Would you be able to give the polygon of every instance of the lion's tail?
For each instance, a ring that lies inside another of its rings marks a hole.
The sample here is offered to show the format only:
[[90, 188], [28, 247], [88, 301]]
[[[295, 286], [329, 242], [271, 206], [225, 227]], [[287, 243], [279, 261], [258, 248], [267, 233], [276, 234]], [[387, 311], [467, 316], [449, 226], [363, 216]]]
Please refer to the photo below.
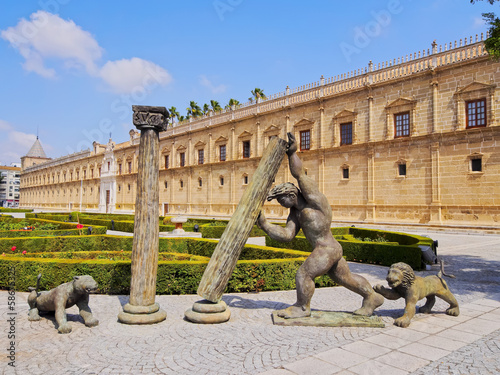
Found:
[[36, 295], [38, 296], [39, 295], [38, 291], [41, 277], [42, 276], [40, 272], [39, 275], [37, 277], [37, 281], [36, 288], [30, 287], [28, 288], [30, 292], [32, 291], [36, 291]]
[[442, 259], [439, 259], [440, 265], [440, 270], [437, 275], [441, 280], [442, 278], [442, 276], [450, 277], [451, 278], [455, 278], [455, 276], [451, 274], [446, 274], [444, 270], [444, 263]]

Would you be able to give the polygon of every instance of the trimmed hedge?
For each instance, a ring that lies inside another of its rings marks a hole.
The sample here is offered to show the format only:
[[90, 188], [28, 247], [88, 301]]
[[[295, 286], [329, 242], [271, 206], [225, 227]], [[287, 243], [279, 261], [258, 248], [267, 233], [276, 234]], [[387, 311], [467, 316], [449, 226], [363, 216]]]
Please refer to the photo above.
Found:
[[[29, 253], [29, 255], [20, 255], [19, 253], [11, 254], [6, 254], [4, 259], [16, 260], [27, 260], [28, 258], [55, 259], [95, 260], [101, 259], [115, 261], [131, 261], [131, 251], [70, 251], [66, 252], [59, 252]], [[181, 260], [186, 261], [204, 261], [208, 262], [210, 258], [185, 253], [163, 252], [159, 252], [159, 261], [177, 261]]]
[[[12, 259], [7, 258], [0, 261], [0, 288], [7, 289], [9, 277], [12, 273], [11, 269], [15, 268], [16, 282], [16, 290], [28, 291], [28, 287], [35, 286], [37, 273], [42, 273], [40, 285], [40, 290], [48, 290], [71, 280], [73, 276], [86, 274], [90, 275], [95, 279], [99, 286], [98, 292], [109, 294], [129, 294], [131, 271], [131, 263], [126, 261], [65, 259], [42, 259], [38, 258]], [[232, 276], [229, 281], [225, 292], [244, 292], [278, 290], [287, 290], [295, 288], [295, 274], [298, 268], [303, 262], [305, 258], [293, 258], [289, 259], [259, 260], [238, 261]], [[158, 261], [158, 268], [156, 294], [195, 294], [208, 261]], [[318, 287], [335, 285], [326, 277], [320, 277], [315, 281]]]
[[[425, 245], [433, 247], [433, 240], [429, 238], [415, 235], [410, 235], [401, 233], [350, 227], [344, 228], [332, 228], [332, 232], [334, 236], [342, 246], [344, 256], [347, 260], [380, 265], [389, 266], [397, 262], [404, 262], [410, 265], [413, 269], [418, 270], [422, 268], [422, 252], [419, 245]], [[291, 242], [284, 243], [276, 241], [266, 235], [266, 246], [295, 249], [300, 251], [309, 252], [313, 250], [310, 244], [305, 237], [297, 235]], [[374, 242], [356, 240], [355, 237], [368, 238], [372, 238]], [[377, 242], [381, 238], [389, 242]]]
[[[76, 228], [77, 224], [40, 219], [32, 219], [12, 218], [0, 217], [0, 221], [7, 221], [16, 222], [27, 221], [31, 224], [42, 223], [49, 223], [58, 225], [60, 229], [54, 230], [43, 230], [23, 231], [7, 231], [9, 230], [0, 231], [0, 238], [4, 238], [8, 237], [13, 238], [30, 237], [53, 236], [58, 236], [79, 235], [80, 233], [83, 235], [88, 235], [88, 226], [84, 226], [81, 230]], [[106, 228], [101, 226], [92, 226], [92, 234], [106, 234]]]
[[0, 207], [0, 212], [15, 212], [24, 213], [28, 213], [34, 211], [31, 209], [18, 209], [12, 208]]
[[[49, 237], [42, 231], [10, 233], [30, 233], [32, 237], [0, 238], [0, 251], [9, 255], [0, 256], [0, 288], [8, 288], [8, 278], [11, 268], [15, 266], [17, 289], [24, 290], [36, 284], [36, 274], [42, 273], [42, 289], [49, 289], [68, 281], [75, 275], [89, 274], [99, 283], [101, 293], [120, 294], [129, 294], [131, 272], [129, 256], [132, 249], [133, 237], [104, 235], [113, 220], [115, 230], [133, 232], [133, 221], [113, 219], [109, 217], [130, 218], [134, 215], [78, 214], [80, 223], [93, 226], [93, 236], [79, 236], [75, 223], [57, 222], [65, 236]], [[313, 249], [300, 231], [298, 236], [290, 243], [279, 243], [266, 236], [266, 246], [246, 245], [242, 251], [233, 274], [229, 281], [226, 292], [239, 292], [295, 289], [295, 272]], [[157, 294], [176, 294], [195, 293], [209, 259], [218, 243], [205, 237], [220, 238], [226, 227], [222, 222], [211, 222], [192, 221], [183, 226], [186, 231], [193, 231], [194, 223], [198, 224], [204, 239], [186, 238], [159, 238], [160, 260], [158, 264]], [[390, 266], [393, 262], [404, 261], [416, 269], [421, 268], [421, 251], [418, 246], [423, 244], [432, 246], [433, 241], [428, 238], [391, 232], [349, 227], [332, 228], [332, 234], [342, 245], [346, 259]], [[335, 285], [326, 275], [315, 279], [316, 287]], [[265, 236], [264, 232], [255, 226], [249, 236]], [[69, 220], [69, 214], [48, 214], [44, 217], [60, 217]], [[174, 225], [160, 225], [160, 231], [174, 230]], [[169, 222], [169, 218], [160, 218], [161, 222]], [[15, 255], [9, 250], [16, 245]], [[40, 218], [31, 220], [51, 222]], [[81, 233], [88, 234], [85, 227]], [[27, 255], [20, 255], [25, 250]], [[184, 261], [178, 258], [187, 257]], [[77, 217], [72, 213], [72, 219]]]
[[[0, 238], [0, 250], [9, 254], [11, 246], [17, 246], [16, 255], [5, 255], [0, 257], [0, 287], [8, 288], [8, 273], [11, 267], [16, 267], [17, 290], [25, 290], [36, 283], [36, 274], [42, 273], [42, 289], [50, 289], [71, 279], [74, 275], [87, 274], [93, 276], [100, 286], [99, 291], [103, 293], [128, 293], [130, 284], [130, 261], [113, 259], [129, 254], [132, 247], [133, 237], [98, 235], [94, 236], [80, 236], [25, 238]], [[245, 246], [227, 288], [227, 292], [295, 289], [295, 274], [298, 268], [307, 257], [308, 253], [292, 250], [271, 248], [263, 246]], [[176, 258], [186, 256], [188, 260], [167, 261], [161, 259], [158, 264], [157, 294], [174, 294], [195, 293], [207, 263], [217, 244], [216, 240], [194, 239], [174, 239], [160, 238], [160, 254], [175, 253]], [[331, 286], [335, 285], [326, 276], [316, 279], [316, 286]], [[110, 256], [113, 260], [96, 258]], [[28, 255], [19, 255], [24, 250], [28, 251]], [[91, 259], [80, 259], [88, 255]]]

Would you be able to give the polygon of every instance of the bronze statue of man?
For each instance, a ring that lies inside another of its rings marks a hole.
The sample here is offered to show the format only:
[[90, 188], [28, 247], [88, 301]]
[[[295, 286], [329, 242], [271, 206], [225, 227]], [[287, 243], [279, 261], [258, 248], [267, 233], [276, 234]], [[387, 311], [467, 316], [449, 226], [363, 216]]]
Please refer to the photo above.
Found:
[[272, 189], [267, 199], [271, 200], [276, 198], [282, 206], [291, 209], [285, 227], [270, 224], [261, 211], [257, 221], [258, 226], [262, 229], [274, 240], [285, 242], [291, 241], [301, 229], [314, 249], [297, 271], [296, 280], [297, 302], [293, 305], [278, 312], [278, 316], [285, 318], [291, 318], [306, 317], [311, 315], [310, 304], [315, 288], [314, 278], [326, 274], [335, 282], [362, 296], [363, 300], [362, 307], [355, 311], [354, 314], [368, 316], [372, 315], [373, 311], [384, 302], [384, 298], [374, 291], [372, 287], [364, 277], [350, 272], [348, 265], [343, 256], [342, 247], [334, 238], [331, 232], [332, 211], [325, 195], [319, 191], [318, 186], [314, 180], [307, 176], [303, 168], [302, 162], [296, 153], [297, 149], [297, 144], [293, 135], [288, 132], [288, 147], [287, 152], [291, 174], [298, 182], [299, 188], [290, 183], [281, 184]]

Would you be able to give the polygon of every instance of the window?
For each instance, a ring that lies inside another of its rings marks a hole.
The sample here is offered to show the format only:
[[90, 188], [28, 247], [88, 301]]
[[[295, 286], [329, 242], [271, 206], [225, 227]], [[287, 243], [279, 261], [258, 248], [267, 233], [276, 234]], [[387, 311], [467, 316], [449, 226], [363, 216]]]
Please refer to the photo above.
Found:
[[94, 178], [94, 171], [95, 170], [91, 169], [91, 178]]
[[168, 187], [168, 183], [165, 179], [164, 184], [165, 189], [169, 188]]
[[180, 154], [180, 166], [183, 167], [185, 166], [185, 153], [183, 152], [181, 153]]
[[85, 169], [83, 172], [83, 178], [86, 179], [87, 174]]
[[219, 156], [220, 161], [226, 161], [226, 145], [221, 145], [219, 149], [220, 151], [220, 158]]
[[199, 178], [198, 181], [198, 186], [201, 187], [203, 186], [203, 183], [202, 178]]
[[349, 167], [343, 167], [342, 170], [342, 178], [345, 179], [349, 179]]
[[482, 127], [486, 126], [486, 99], [479, 99], [477, 100], [466, 101], [466, 128]]
[[128, 173], [132, 173], [132, 162], [128, 162]]
[[118, 190], [120, 193], [121, 189], [121, 185], [118, 185]]
[[168, 169], [169, 167], [169, 155], [165, 155], [164, 159], [165, 163], [165, 169]]
[[128, 190], [130, 193], [131, 188], [131, 186], [129, 183], [128, 185]]
[[198, 149], [198, 163], [199, 165], [204, 164], [204, 149], [200, 149], [199, 151]]
[[122, 165], [121, 163], [118, 165], [119, 169], [119, 175], [123, 174], [122, 173]]
[[304, 131], [300, 131], [300, 150], [302, 151], [309, 150], [310, 148], [310, 130], [306, 130]]
[[243, 183], [244, 185], [248, 185], [248, 175], [244, 175], [243, 178]]
[[340, 124], [340, 129], [341, 137], [340, 144], [343, 145], [348, 145], [352, 144], [352, 122], [348, 122], [350, 123], [346, 123]]
[[395, 138], [409, 136], [410, 128], [409, 121], [409, 117], [410, 113], [408, 112], [404, 112], [402, 113], [398, 113], [394, 115], [395, 129]]
[[404, 177], [402, 176], [406, 176], [406, 163], [401, 163], [399, 164], [398, 165], [398, 175]]
[[243, 141], [243, 158], [249, 158], [250, 156], [250, 141]]
[[478, 157], [477, 157], [470, 159], [470, 168], [471, 172], [482, 172], [482, 158]]
[[180, 180], [180, 187], [182, 190], [183, 186], [183, 180]]
[[219, 183], [221, 187], [222, 186], [224, 185], [224, 177], [221, 176], [219, 179]]
[[110, 162], [107, 163], [108, 171], [110, 171]]

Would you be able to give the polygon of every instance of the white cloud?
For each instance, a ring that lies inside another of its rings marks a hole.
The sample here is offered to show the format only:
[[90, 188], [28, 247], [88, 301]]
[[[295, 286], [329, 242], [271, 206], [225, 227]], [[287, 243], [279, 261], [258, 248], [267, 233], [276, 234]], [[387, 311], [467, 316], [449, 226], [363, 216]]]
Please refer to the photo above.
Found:
[[89, 32], [85, 31], [71, 20], [64, 20], [58, 16], [44, 11], [38, 11], [30, 15], [30, 20], [21, 19], [16, 26], [1, 31], [0, 36], [11, 44], [25, 59], [23, 66], [27, 71], [31, 71], [48, 78], [55, 77], [57, 71], [44, 65], [44, 59], [54, 58], [63, 60], [65, 66], [83, 68], [91, 75], [97, 74], [96, 61], [101, 58], [103, 50]]
[[484, 27], [486, 24], [485, 20], [483, 18], [479, 17], [474, 17], [473, 22], [473, 28], [477, 29], [478, 28], [484, 28]]
[[[13, 162], [19, 162], [22, 156], [26, 155], [36, 140], [36, 135], [22, 132], [15, 130], [14, 126], [6, 121], [0, 119], [0, 130], [2, 131], [2, 135], [0, 138], [0, 164], [9, 165]], [[43, 143], [44, 150], [46, 151], [53, 148]]]
[[159, 85], [164, 86], [171, 82], [172, 78], [170, 74], [164, 69], [158, 65], [146, 60], [135, 57], [130, 59], [125, 59], [114, 61], [108, 61], [101, 69], [99, 75], [110, 87], [114, 91], [120, 93], [130, 93], [136, 90], [150, 90]]
[[223, 84], [216, 86], [204, 75], [200, 75], [200, 79], [199, 81], [201, 85], [208, 88], [213, 94], [217, 94], [225, 92], [227, 88], [227, 86]]
[[97, 64], [102, 55], [103, 50], [91, 34], [80, 27], [71, 20], [65, 20], [58, 16], [44, 11], [38, 11], [30, 15], [29, 20], [21, 19], [17, 25], [0, 31], [0, 37], [9, 42], [12, 47], [18, 50], [25, 60], [23, 66], [25, 70], [38, 74], [46, 78], [53, 78], [57, 76], [56, 66], [51, 67], [46, 66], [47, 61], [58, 61], [66, 68], [75, 69], [82, 69], [91, 76], [101, 78], [116, 93], [134, 93], [142, 95], [147, 91], [159, 86], [163, 86], [171, 82], [172, 77], [165, 69], [154, 63], [137, 57], [107, 62], [100, 68]]

